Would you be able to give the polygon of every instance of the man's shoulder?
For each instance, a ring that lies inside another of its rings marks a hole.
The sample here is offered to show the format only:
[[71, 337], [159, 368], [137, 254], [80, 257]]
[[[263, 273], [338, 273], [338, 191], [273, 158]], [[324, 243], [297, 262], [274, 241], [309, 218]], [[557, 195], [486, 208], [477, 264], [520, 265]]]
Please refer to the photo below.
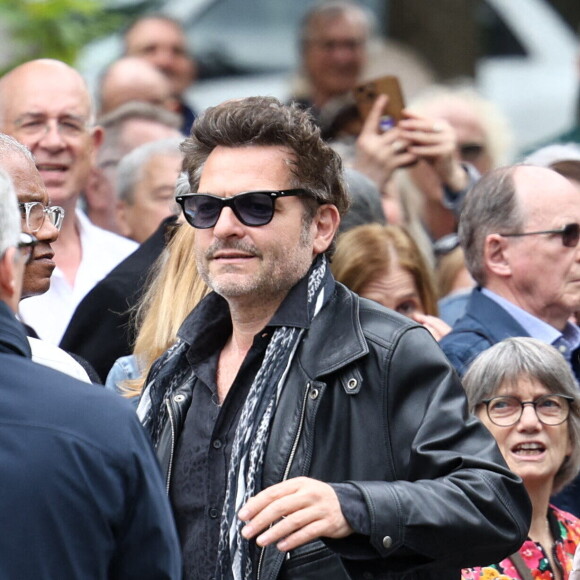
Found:
[[338, 282], [336, 286], [335, 298], [330, 305], [330, 317], [336, 322], [332, 324], [354, 333], [361, 332], [366, 340], [374, 340], [384, 343], [390, 343], [402, 333], [412, 328], [421, 327], [417, 323], [393, 310], [387, 308], [374, 301], [362, 298]]
[[51, 368], [36, 363], [26, 358], [7, 354], [0, 354], [0, 387], [2, 394], [3, 404], [0, 408], [0, 425], [24, 428], [41, 429], [57, 438], [73, 438], [99, 448], [106, 454], [125, 453], [124, 447], [135, 437], [135, 427], [138, 423], [134, 411], [128, 402], [101, 387], [85, 383]]
[[478, 290], [473, 290], [464, 315], [455, 324], [450, 332], [440, 342], [441, 348], [460, 374], [464, 373], [467, 367], [477, 355], [506, 337], [523, 335], [523, 330], [512, 316], [497, 303]]

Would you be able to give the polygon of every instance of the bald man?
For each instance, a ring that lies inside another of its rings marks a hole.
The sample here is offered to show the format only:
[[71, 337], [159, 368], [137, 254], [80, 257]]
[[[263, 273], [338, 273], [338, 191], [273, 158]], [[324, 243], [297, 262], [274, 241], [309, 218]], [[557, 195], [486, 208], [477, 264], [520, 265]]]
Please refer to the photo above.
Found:
[[116, 109], [122, 104], [132, 101], [146, 102], [176, 112], [177, 103], [172, 96], [172, 85], [166, 76], [144, 58], [136, 57], [124, 57], [111, 64], [106, 71], [101, 79], [99, 95], [99, 115], [106, 114]]
[[172, 86], [172, 93], [178, 105], [177, 111], [182, 115], [183, 120], [182, 131], [185, 135], [189, 135], [195, 114], [186, 101], [186, 91], [196, 80], [198, 67], [196, 62], [188, 51], [187, 40], [184, 30], [180, 22], [165, 15], [159, 14], [149, 14], [137, 19], [126, 31], [124, 37], [124, 55], [129, 56], [136, 56], [144, 58], [166, 76]]
[[30, 149], [49, 196], [50, 203], [64, 208], [65, 216], [59, 238], [54, 244], [56, 266], [52, 278], [50, 290], [45, 294], [28, 299], [21, 307], [22, 319], [37, 331], [40, 337], [57, 345], [76, 306], [88, 291], [114, 267], [137, 247], [134, 242], [94, 226], [76, 206], [80, 195], [86, 185], [95, 154], [102, 140], [103, 131], [93, 125], [94, 114], [88, 89], [79, 73], [64, 63], [54, 60], [42, 59], [28, 62], [15, 68], [0, 79], [0, 131], [12, 136]]

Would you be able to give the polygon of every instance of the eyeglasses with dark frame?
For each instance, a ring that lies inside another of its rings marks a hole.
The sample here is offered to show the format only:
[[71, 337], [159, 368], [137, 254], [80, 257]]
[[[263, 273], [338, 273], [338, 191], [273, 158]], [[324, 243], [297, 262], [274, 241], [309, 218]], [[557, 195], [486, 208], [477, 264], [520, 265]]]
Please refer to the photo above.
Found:
[[32, 258], [34, 247], [38, 244], [38, 239], [32, 235], [25, 232], [21, 232], [19, 242], [17, 246], [21, 254], [25, 259], [25, 264], [29, 264]]
[[190, 193], [176, 196], [176, 200], [182, 208], [185, 218], [190, 225], [198, 229], [206, 229], [214, 227], [218, 221], [224, 207], [229, 207], [240, 222], [246, 226], [255, 227], [266, 225], [271, 221], [274, 215], [276, 200], [281, 197], [307, 195], [307, 191], [303, 189], [290, 189], [275, 191], [255, 191], [243, 192], [231, 197], [222, 197], [208, 194], [196, 193]]
[[576, 247], [580, 239], [580, 224], [576, 223], [570, 223], [559, 229], [516, 233], [499, 233], [503, 237], [521, 237], [525, 236], [546, 234], [557, 235], [562, 235], [562, 244], [566, 247], [571, 248]]
[[556, 426], [565, 422], [569, 415], [571, 405], [575, 398], [561, 394], [548, 394], [539, 397], [533, 401], [522, 401], [516, 397], [512, 396], [500, 396], [480, 401], [486, 406], [487, 415], [491, 422], [498, 426], [505, 427], [513, 426], [521, 419], [525, 405], [532, 405], [539, 421], [545, 425], [552, 426]]
[[21, 212], [21, 216], [23, 224], [29, 232], [34, 233], [39, 231], [43, 224], [47, 215], [52, 224], [60, 231], [66, 211], [61, 206], [46, 206], [40, 202], [23, 202], [18, 204]]

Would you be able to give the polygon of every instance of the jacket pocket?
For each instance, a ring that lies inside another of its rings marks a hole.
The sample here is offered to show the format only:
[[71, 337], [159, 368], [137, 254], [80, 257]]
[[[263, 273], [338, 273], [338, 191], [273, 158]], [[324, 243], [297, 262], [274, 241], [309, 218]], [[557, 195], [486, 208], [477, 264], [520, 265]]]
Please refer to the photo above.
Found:
[[278, 578], [281, 580], [350, 580], [351, 578], [342, 564], [340, 557], [329, 549], [322, 541], [317, 540], [293, 550], [285, 560]]

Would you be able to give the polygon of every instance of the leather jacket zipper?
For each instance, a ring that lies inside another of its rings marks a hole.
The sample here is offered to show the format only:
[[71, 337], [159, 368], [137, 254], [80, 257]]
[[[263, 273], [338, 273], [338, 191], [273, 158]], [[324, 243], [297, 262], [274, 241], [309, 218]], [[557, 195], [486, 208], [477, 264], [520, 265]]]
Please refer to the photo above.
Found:
[[[285, 481], [288, 477], [297, 449], [304, 424], [307, 404], [307, 400], [311, 385], [309, 381], [305, 392], [302, 403], [302, 408], [298, 428], [284, 472], [281, 481]], [[256, 580], [260, 580], [261, 576], [264, 555], [265, 553], [265, 548], [261, 548], [260, 551]]]
[[172, 469], [172, 465], [174, 453], [175, 445], [175, 422], [171, 405], [169, 399], [166, 399], [166, 405], [171, 428], [171, 450], [169, 460], [167, 475], [166, 488], [166, 492], [169, 496], [170, 488], [170, 484]]

